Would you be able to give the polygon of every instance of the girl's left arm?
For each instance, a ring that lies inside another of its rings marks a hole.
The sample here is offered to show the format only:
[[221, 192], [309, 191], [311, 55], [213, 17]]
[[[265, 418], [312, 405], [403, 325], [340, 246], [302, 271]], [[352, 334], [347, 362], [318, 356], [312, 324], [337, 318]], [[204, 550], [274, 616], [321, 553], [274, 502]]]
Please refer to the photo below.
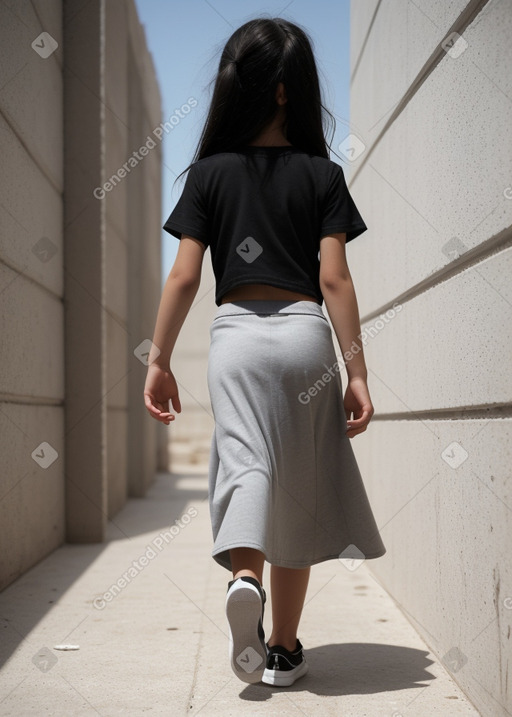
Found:
[[144, 399], [146, 407], [151, 415], [158, 420], [167, 424], [175, 418], [169, 411], [169, 401], [171, 401], [174, 410], [181, 413], [181, 406], [176, 381], [170, 367], [171, 356], [179, 333], [192, 304], [200, 284], [202, 263], [206, 245], [195, 238], [183, 235], [179, 247], [175, 261], [164, 286], [157, 315], [152, 345], [148, 358], [148, 371], [144, 391]]

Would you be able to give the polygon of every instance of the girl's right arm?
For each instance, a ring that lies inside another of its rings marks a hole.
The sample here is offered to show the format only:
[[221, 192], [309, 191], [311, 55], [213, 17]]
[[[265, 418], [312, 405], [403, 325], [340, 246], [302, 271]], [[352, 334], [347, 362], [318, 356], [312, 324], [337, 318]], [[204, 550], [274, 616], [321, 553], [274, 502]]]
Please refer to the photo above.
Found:
[[356, 294], [346, 259], [345, 245], [346, 233], [333, 233], [332, 235], [323, 237], [320, 242], [320, 286], [331, 321], [343, 355], [348, 377], [348, 384], [344, 399], [344, 407], [347, 419], [347, 436], [351, 438], [360, 433], [365, 431], [374, 411], [367, 384], [367, 371], [361, 339], [361, 328]]

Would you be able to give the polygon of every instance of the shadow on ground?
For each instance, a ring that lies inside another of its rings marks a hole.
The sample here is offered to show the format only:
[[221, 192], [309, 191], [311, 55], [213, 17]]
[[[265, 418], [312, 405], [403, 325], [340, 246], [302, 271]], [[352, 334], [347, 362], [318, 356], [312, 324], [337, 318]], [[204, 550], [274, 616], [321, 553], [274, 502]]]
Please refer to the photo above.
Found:
[[436, 678], [426, 670], [434, 662], [427, 657], [428, 652], [412, 648], [387, 644], [363, 643], [346, 643], [342, 644], [331, 644], [309, 649], [305, 652], [309, 667], [309, 672], [290, 687], [275, 687], [262, 683], [246, 686], [239, 695], [241, 699], [258, 702], [271, 699], [273, 694], [284, 691], [291, 693], [296, 692], [308, 692], [324, 696], [363, 694], [370, 694], [425, 687], [422, 682]]

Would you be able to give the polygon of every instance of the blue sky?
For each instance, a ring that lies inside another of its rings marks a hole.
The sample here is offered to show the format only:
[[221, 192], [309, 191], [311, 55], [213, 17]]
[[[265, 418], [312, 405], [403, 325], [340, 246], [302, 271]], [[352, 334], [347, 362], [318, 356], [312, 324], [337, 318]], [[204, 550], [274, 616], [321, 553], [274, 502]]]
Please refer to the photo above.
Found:
[[[307, 31], [312, 41], [326, 106], [336, 117], [337, 126], [332, 146], [337, 151], [337, 145], [348, 133], [349, 121], [349, 12], [350, 0], [282, 0], [278, 2], [257, 2], [249, 0], [135, 0], [140, 20], [144, 26], [149, 49], [152, 55], [160, 87], [163, 119], [168, 120], [191, 96], [197, 100], [197, 104], [163, 139], [163, 187], [161, 224], [163, 224], [174, 207], [183, 187], [184, 176], [173, 186], [175, 178], [191, 161], [207, 112], [210, 94], [209, 84], [215, 75], [222, 48], [234, 30], [248, 20], [259, 16], [282, 17], [298, 24]], [[167, 277], [177, 252], [179, 240], [162, 231], [162, 282]]]

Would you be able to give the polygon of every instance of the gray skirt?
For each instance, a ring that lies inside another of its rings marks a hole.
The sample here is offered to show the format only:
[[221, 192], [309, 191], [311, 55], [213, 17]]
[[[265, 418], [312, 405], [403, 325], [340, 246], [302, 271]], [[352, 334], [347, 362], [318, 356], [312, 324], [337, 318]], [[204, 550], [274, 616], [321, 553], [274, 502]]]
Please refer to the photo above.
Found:
[[313, 301], [246, 300], [220, 304], [211, 324], [207, 374], [208, 387], [215, 421], [209, 461], [209, 503], [214, 545], [211, 556], [222, 566], [231, 571], [229, 549], [248, 546], [261, 551], [270, 564], [291, 568], [303, 568], [329, 559], [360, 560], [381, 557], [386, 551], [374, 518], [346, 428], [341, 379], [329, 323], [320, 305]]

